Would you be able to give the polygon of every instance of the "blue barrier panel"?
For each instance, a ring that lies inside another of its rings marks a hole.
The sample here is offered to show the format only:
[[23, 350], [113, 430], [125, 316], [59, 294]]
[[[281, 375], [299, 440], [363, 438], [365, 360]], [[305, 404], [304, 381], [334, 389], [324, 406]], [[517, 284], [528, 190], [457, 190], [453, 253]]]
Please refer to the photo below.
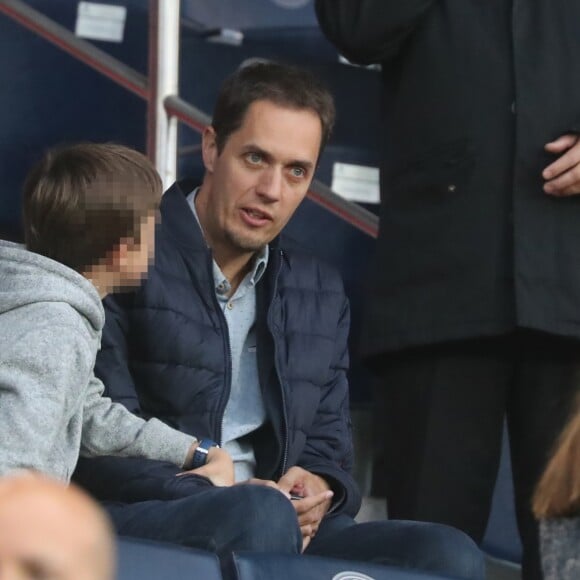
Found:
[[263, 554], [242, 553], [234, 555], [232, 566], [224, 576], [229, 580], [350, 580], [444, 580], [442, 576], [425, 573], [399, 569], [368, 563], [356, 562], [309, 556], [298, 556]]
[[117, 580], [181, 580], [187, 578], [209, 580], [221, 580], [222, 576], [218, 559], [213, 553], [190, 549], [148, 541], [125, 538], [119, 538], [117, 543], [118, 555]]

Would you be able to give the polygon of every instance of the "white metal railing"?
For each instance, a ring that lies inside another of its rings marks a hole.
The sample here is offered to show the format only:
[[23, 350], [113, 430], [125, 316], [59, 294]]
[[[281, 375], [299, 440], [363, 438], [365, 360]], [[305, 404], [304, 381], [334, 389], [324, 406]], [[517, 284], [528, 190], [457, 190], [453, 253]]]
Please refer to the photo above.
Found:
[[[177, 123], [182, 122], [199, 133], [211, 122], [210, 116], [178, 97], [179, 45], [179, 18], [180, 0], [149, 0], [149, 55], [148, 78], [90, 43], [77, 37], [70, 31], [20, 0], [0, 0], [0, 12], [115, 82], [122, 87], [147, 101], [147, 153], [156, 165], [166, 186], [176, 180], [177, 142]], [[378, 232], [378, 219], [374, 214], [334, 193], [330, 188], [315, 179], [307, 195], [315, 202], [370, 236], [376, 237]]]
[[179, 76], [179, 64], [180, 0], [150, 0], [149, 61], [149, 99], [148, 108], [155, 110], [148, 113], [148, 122], [152, 124], [148, 129], [149, 140], [148, 151], [155, 163], [165, 187], [169, 187], [177, 178], [177, 154], [178, 120], [175, 116], [167, 114], [164, 107], [164, 99], [169, 96], [178, 94]]

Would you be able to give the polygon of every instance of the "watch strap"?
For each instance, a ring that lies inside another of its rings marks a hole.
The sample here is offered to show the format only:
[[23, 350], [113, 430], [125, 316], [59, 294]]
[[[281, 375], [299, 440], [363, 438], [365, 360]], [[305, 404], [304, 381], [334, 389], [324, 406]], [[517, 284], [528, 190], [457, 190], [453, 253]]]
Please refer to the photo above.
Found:
[[218, 443], [210, 439], [201, 439], [199, 443], [194, 452], [191, 465], [193, 469], [201, 467], [207, 463], [207, 457], [209, 452], [212, 447], [220, 447]]

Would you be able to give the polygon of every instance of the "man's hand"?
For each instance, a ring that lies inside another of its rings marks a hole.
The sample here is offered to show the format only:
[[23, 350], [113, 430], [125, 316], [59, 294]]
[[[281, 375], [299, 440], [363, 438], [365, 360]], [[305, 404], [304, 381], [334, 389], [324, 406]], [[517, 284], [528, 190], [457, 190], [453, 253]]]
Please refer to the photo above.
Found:
[[293, 501], [298, 517], [299, 523], [303, 538], [303, 552], [316, 533], [331, 504], [333, 494], [327, 482], [321, 477], [296, 466], [289, 469], [285, 475], [278, 482], [279, 487], [287, 493], [301, 496], [305, 499]]
[[216, 486], [231, 486], [234, 482], [234, 467], [233, 462], [228, 452], [224, 449], [216, 447], [212, 447], [209, 451], [206, 464], [201, 467], [184, 472], [177, 475], [184, 475], [190, 473], [202, 476], [207, 478]]
[[545, 193], [553, 196], [560, 197], [575, 195], [580, 194], [580, 143], [578, 135], [566, 134], [554, 141], [545, 145], [546, 152], [561, 155], [557, 160], [544, 169], [542, 176], [545, 180], [544, 189]]

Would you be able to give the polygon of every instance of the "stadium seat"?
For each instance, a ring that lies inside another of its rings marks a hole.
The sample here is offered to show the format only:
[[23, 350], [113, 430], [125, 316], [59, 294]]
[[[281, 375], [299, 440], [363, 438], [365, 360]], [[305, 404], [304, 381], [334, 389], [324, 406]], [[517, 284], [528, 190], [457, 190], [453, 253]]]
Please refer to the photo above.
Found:
[[442, 580], [445, 577], [373, 564], [309, 556], [297, 556], [247, 553], [234, 554], [231, 565], [224, 575], [227, 580], [349, 580]]
[[222, 576], [218, 559], [214, 554], [167, 544], [121, 537], [117, 541], [118, 559], [117, 580], [180, 580], [187, 578], [209, 580], [221, 580]]

